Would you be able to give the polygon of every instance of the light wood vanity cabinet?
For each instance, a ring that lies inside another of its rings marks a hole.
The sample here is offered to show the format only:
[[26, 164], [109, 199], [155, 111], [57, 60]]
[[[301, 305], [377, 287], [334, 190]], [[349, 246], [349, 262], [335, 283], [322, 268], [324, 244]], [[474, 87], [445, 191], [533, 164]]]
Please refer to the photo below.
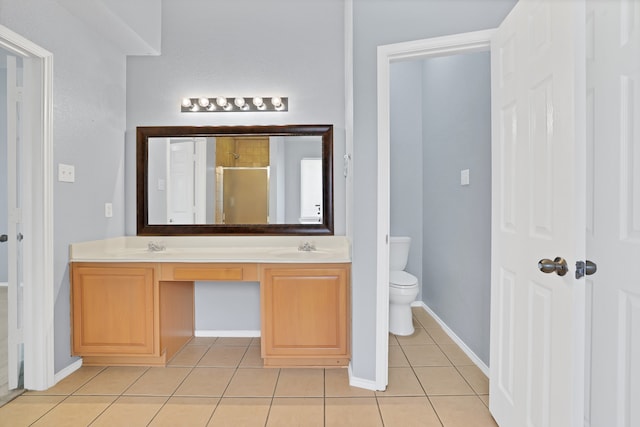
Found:
[[160, 282], [160, 266], [156, 263], [71, 263], [71, 283], [72, 355], [83, 356], [84, 365], [163, 365], [192, 337], [194, 324], [193, 295], [193, 282], [184, 281]]
[[73, 354], [88, 356], [125, 355], [135, 355], [160, 356], [155, 347], [158, 320], [154, 305], [158, 298], [158, 290], [155, 284], [158, 271], [155, 264], [120, 264], [89, 263], [74, 265], [72, 269], [72, 313], [73, 335]]
[[194, 334], [194, 281], [259, 281], [261, 285], [261, 316], [262, 354], [265, 366], [346, 366], [350, 357], [350, 264], [302, 264], [131, 262], [71, 262], [72, 354], [82, 356], [85, 365], [164, 365]]
[[350, 267], [346, 264], [332, 264], [280, 265], [262, 264], [261, 269], [261, 315], [262, 319], [261, 340], [261, 350], [265, 366], [347, 366], [350, 357], [349, 344], [350, 319], [349, 310], [350, 306], [349, 289]]

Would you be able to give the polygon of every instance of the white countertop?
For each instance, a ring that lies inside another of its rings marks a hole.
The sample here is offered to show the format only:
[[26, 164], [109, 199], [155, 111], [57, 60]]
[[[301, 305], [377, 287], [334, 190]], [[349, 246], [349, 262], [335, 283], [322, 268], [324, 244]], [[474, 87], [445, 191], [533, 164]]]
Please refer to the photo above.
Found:
[[[214, 262], [239, 263], [243, 262], [264, 263], [351, 263], [351, 244], [345, 236], [128, 236], [101, 240], [75, 243], [70, 244], [69, 254], [70, 262], [194, 262], [199, 263]], [[306, 241], [316, 248], [311, 251], [302, 251], [297, 248]], [[165, 248], [158, 251], [149, 251], [149, 242]]]

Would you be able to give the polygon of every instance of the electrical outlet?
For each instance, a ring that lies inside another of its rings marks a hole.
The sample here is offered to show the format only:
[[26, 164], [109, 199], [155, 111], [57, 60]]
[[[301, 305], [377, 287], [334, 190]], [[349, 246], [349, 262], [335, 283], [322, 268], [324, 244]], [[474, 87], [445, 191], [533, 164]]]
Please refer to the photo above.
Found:
[[75, 182], [75, 168], [73, 165], [69, 165], [60, 163], [58, 166], [58, 180], [61, 182], [71, 182], [69, 183]]
[[113, 210], [112, 203], [105, 203], [105, 217], [107, 218], [111, 218], [113, 215]]

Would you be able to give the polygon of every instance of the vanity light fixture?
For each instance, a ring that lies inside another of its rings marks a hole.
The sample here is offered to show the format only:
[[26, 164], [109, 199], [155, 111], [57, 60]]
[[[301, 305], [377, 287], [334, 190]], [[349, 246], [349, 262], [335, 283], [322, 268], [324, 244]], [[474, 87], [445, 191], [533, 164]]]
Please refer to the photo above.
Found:
[[211, 97], [183, 98], [181, 104], [181, 112], [277, 112], [283, 112], [288, 111], [288, 97], [274, 97], [269, 98], [257, 97]]

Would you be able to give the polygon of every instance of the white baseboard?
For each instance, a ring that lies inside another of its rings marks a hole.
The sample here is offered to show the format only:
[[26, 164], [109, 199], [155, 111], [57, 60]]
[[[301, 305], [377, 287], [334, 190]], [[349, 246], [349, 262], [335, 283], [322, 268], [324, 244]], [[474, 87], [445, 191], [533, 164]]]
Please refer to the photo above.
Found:
[[350, 362], [348, 366], [349, 385], [355, 387], [375, 391], [384, 391], [384, 388], [379, 388], [375, 381], [359, 378], [354, 376], [352, 370], [352, 366]]
[[414, 307], [421, 307], [430, 315], [434, 318], [447, 334], [462, 350], [483, 373], [489, 378], [489, 367], [466, 345], [429, 307], [423, 301], [414, 301], [411, 305]]
[[54, 374], [54, 385], [82, 367], [83, 359], [80, 358], [71, 364]]
[[197, 337], [261, 337], [260, 330], [196, 330], [194, 334]]

